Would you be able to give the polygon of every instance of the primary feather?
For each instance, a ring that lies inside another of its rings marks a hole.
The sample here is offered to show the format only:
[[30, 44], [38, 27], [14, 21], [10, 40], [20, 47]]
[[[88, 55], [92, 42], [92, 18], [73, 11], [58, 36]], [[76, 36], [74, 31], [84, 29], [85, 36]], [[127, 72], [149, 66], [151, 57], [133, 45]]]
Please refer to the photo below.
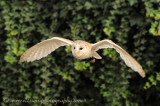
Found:
[[22, 62], [24, 61], [31, 62], [35, 60], [38, 60], [46, 56], [52, 52], [56, 49], [60, 47], [61, 46], [72, 45], [73, 41], [70, 41], [70, 40], [58, 37], [53, 37], [53, 38], [45, 40], [37, 44], [29, 49], [21, 56], [20, 61]]
[[91, 45], [93, 46], [92, 49], [94, 51], [96, 51], [100, 49], [109, 48], [113, 48], [119, 53], [121, 57], [124, 61], [126, 65], [133, 69], [133, 70], [137, 72], [143, 77], [145, 77], [145, 73], [142, 68], [140, 64], [130, 55], [123, 49], [112, 41], [110, 40], [103, 40], [94, 44]]

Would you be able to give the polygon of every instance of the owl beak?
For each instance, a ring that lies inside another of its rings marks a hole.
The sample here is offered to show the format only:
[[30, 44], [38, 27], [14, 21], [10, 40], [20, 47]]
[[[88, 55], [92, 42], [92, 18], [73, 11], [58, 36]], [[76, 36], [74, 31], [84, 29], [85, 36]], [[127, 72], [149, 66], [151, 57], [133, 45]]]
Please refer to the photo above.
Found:
[[78, 49], [76, 52], [76, 55], [78, 55], [80, 51]]

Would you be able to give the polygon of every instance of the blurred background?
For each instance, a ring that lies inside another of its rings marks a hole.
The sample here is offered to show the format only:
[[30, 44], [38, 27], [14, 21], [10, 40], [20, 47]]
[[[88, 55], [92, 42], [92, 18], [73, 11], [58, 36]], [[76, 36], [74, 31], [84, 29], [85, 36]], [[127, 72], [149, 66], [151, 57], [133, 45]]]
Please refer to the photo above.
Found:
[[[1, 0], [0, 3], [0, 100], [1, 106], [19, 106], [23, 105], [44, 106], [60, 105], [69, 106], [67, 105], [76, 106], [158, 106], [160, 103], [160, 28], [160, 0], [52, 0], [5, 0]], [[103, 60], [96, 60], [95, 64], [85, 61], [81, 61], [74, 58], [71, 53], [71, 47], [61, 47], [43, 59], [29, 63], [20, 63], [19, 60], [20, 56], [29, 48], [39, 42], [56, 36], [66, 38], [72, 40], [84, 40], [93, 43], [105, 39], [110, 39], [122, 47], [136, 59], [142, 66], [146, 74], [146, 78], [141, 78], [138, 73], [127, 67], [116, 51], [112, 49], [105, 49], [97, 52], [102, 56]], [[70, 102], [64, 103], [60, 102], [56, 104], [52, 102], [30, 102], [26, 103], [22, 102], [16, 102], [13, 100], [62, 100], [67, 99], [68, 96], [70, 101], [78, 99], [82, 100], [82, 102], [68, 103]]]

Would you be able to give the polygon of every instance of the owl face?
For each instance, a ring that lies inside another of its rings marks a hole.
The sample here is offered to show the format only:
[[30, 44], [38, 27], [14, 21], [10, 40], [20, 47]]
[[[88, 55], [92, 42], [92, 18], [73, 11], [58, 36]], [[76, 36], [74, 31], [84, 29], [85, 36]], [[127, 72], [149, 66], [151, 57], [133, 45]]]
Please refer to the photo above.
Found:
[[74, 42], [72, 46], [72, 52], [73, 56], [79, 59], [83, 59], [89, 56], [91, 52], [90, 49], [89, 50], [87, 46], [84, 42], [80, 41], [76, 41], [78, 42]]

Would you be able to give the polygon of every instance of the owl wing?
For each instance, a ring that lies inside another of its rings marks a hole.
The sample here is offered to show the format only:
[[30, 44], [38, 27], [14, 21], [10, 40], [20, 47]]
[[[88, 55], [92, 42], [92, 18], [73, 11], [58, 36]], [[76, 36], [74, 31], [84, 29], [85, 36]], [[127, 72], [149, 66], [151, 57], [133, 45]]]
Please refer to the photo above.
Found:
[[143, 78], [145, 77], [145, 73], [140, 64], [130, 55], [123, 49], [112, 41], [110, 40], [103, 40], [101, 41], [100, 41], [94, 44], [92, 44], [92, 50], [95, 51], [96, 51], [100, 49], [109, 48], [113, 48], [119, 53], [121, 57], [124, 61], [127, 66], [131, 68], [135, 71], [139, 73]]
[[61, 46], [63, 46], [72, 45], [73, 41], [66, 39], [58, 37], [53, 37], [53, 38], [45, 40], [37, 44], [30, 48], [26, 51], [25, 51], [21, 57], [20, 58], [20, 62], [27, 61], [27, 62], [31, 62], [35, 60], [38, 60], [46, 56], [52, 52], [56, 49], [60, 47]]

